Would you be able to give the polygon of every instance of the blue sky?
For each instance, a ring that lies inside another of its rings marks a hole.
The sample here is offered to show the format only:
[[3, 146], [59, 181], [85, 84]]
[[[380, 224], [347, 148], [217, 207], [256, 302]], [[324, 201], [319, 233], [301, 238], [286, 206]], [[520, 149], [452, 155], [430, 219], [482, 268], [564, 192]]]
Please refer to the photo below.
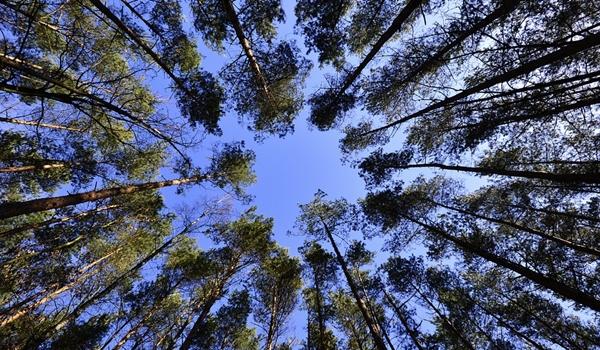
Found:
[[[220, 137], [208, 137], [199, 149], [191, 152], [197, 164], [203, 163], [207, 153], [202, 150], [211, 144], [244, 141], [247, 148], [255, 151], [256, 159], [254, 169], [258, 180], [246, 191], [254, 197], [251, 205], [257, 206], [259, 214], [275, 219], [274, 239], [281, 245], [287, 248], [292, 255], [298, 255], [297, 249], [306, 239], [293, 227], [299, 212], [299, 205], [310, 201], [317, 190], [322, 189], [333, 198], [345, 197], [352, 202], [364, 194], [364, 184], [357, 171], [341, 161], [339, 146], [340, 131], [321, 132], [310, 128], [307, 119], [310, 107], [306, 105], [296, 119], [294, 134], [288, 134], [285, 138], [267, 137], [264, 141], [256, 142], [253, 133], [248, 131], [244, 123], [239, 124], [239, 116], [233, 111], [229, 111], [219, 122], [224, 134]], [[183, 195], [175, 195], [173, 189], [163, 190], [167, 206], [174, 210], [184, 203], [192, 205], [206, 195], [200, 187], [188, 191]], [[283, 1], [286, 14], [286, 22], [278, 26], [279, 39], [295, 39], [303, 55], [305, 51], [302, 40], [293, 33], [295, 20], [293, 9], [295, 1]], [[221, 53], [212, 52], [199, 41], [200, 50], [203, 56], [203, 69], [216, 73], [220, 67], [231, 59], [228, 53]], [[315, 56], [311, 55], [314, 66], [305, 83], [305, 98], [323, 85], [323, 74], [331, 69], [320, 69], [316, 63]], [[290, 319], [286, 336], [295, 337], [298, 342], [305, 338], [305, 313], [299, 309]], [[167, 81], [159, 78], [151, 84], [159, 94], [168, 98], [168, 92], [164, 88]], [[197, 237], [200, 245], [209, 244], [205, 238]], [[175, 107], [170, 103], [170, 113], [176, 113]], [[231, 51], [238, 52], [237, 47], [233, 46]], [[212, 192], [208, 195], [221, 195]], [[237, 206], [240, 212], [244, 207]]]

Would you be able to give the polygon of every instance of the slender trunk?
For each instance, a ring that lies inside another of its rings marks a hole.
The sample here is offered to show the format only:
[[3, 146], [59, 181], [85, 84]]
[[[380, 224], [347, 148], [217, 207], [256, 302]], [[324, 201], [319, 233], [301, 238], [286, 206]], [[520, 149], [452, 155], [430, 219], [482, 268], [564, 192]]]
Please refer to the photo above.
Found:
[[343, 95], [347, 89], [351, 86], [361, 73], [383, 47], [392, 37], [395, 33], [400, 31], [405, 23], [419, 7], [423, 2], [423, 0], [410, 0], [401, 11], [382, 35], [380, 36], [371, 49], [362, 61], [345, 79], [340, 89], [337, 93], [337, 97]]
[[66, 163], [51, 163], [49, 164], [40, 164], [32, 165], [16, 166], [0, 168], [0, 173], [20, 173], [37, 171], [41, 171], [55, 169], [64, 168]]
[[72, 216], [68, 216], [64, 217], [54, 218], [40, 222], [41, 223], [34, 223], [21, 226], [0, 233], [0, 238], [8, 236], [12, 236], [19, 233], [29, 230], [37, 229], [58, 223], [63, 223], [71, 221], [104, 211], [114, 209], [119, 207], [122, 205], [110, 205], [82, 212]]
[[480, 248], [469, 242], [458, 238], [437, 227], [429, 225], [413, 218], [405, 216], [406, 219], [451, 242], [463, 250], [481, 257], [486, 260], [516, 273], [556, 293], [564, 298], [585, 306], [595, 311], [600, 311], [600, 301], [594, 297], [577, 289], [555, 280], [516, 263]]
[[[374, 307], [372, 302], [367, 298], [366, 303], [365, 303], [369, 311], [381, 332], [391, 350], [395, 350], [395, 348], [384, 325], [382, 321], [379, 317]], [[366, 292], [364, 281], [361, 276], [357, 268], [356, 274], [362, 291], [364, 295], [368, 295], [367, 290]]]
[[211, 309], [214, 305], [218, 299], [218, 295], [214, 295], [216, 296], [211, 296], [203, 306], [201, 311], [188, 334], [187, 335], [179, 349], [180, 350], [188, 350], [192, 345], [192, 343], [198, 333], [205, 324], [207, 318], [209, 314]]
[[54, 78], [47, 76], [46, 71], [41, 67], [27, 63], [19, 59], [0, 54], [0, 63], [41, 80], [52, 84], [62, 88], [70, 92], [70, 94], [48, 91], [48, 88], [34, 88], [9, 84], [3, 81], [0, 82], [0, 89], [4, 90], [10, 93], [16, 93], [25, 96], [31, 96], [50, 99], [71, 105], [79, 109], [81, 103], [106, 109], [116, 113], [129, 119], [129, 121], [143, 128], [156, 137], [166, 142], [183, 156], [183, 154], [172, 139], [165, 135], [159, 130], [149, 124], [142, 118], [135, 116], [130, 112], [123, 108], [103, 99], [96, 95], [83, 91], [77, 89]]
[[308, 307], [307, 308], [307, 343], [306, 341], [307, 346], [307, 350], [311, 350], [313, 349], [311, 341], [310, 332], [311, 321], [310, 320], [310, 311]]
[[[550, 341], [559, 346], [565, 349], [576, 349], [583, 350], [578, 344], [574, 343], [570, 338], [566, 336], [561, 332], [557, 330], [554, 326], [550, 324], [545, 320], [525, 307], [516, 300], [505, 294], [501, 292], [498, 293], [507, 300], [512, 303], [525, 312], [531, 317], [535, 320], [543, 325], [543, 326], [560, 339], [570, 345], [565, 346], [564, 343], [559, 343], [554, 339], [550, 339]], [[572, 329], [569, 330], [573, 331]]]
[[199, 182], [207, 178], [204, 176], [194, 176], [192, 177], [165, 181], [151, 182], [142, 184], [125, 186], [111, 188], [74, 194], [62, 196], [38, 199], [21, 202], [12, 202], [0, 204], [0, 219], [4, 219], [17, 216], [70, 206], [92, 201], [95, 201], [107, 198], [170, 186]]
[[523, 340], [531, 345], [535, 348], [539, 350], [543, 350], [547, 349], [530, 337], [517, 329], [511, 325], [503, 319], [488, 309], [475, 299], [469, 297], [474, 303], [488, 315], [492, 316], [500, 325], [516, 335]]
[[387, 350], [381, 335], [381, 331], [368, 312], [367, 308], [360, 294], [357, 286], [353, 279], [341, 253], [338, 248], [331, 231], [324, 221], [322, 221], [323, 227], [328, 238], [334, 250], [337, 259], [343, 271], [344, 275], [353, 295], [357, 305], [369, 329], [375, 345], [378, 350]]
[[[274, 345], [273, 343], [274, 341], [276, 329], [276, 323], [275, 318], [277, 311], [277, 299], [276, 292], [273, 292], [272, 295], [271, 305], [270, 316], [269, 326], [265, 343], [265, 350], [272, 350]], [[277, 286], [274, 287], [277, 288]]]
[[67, 315], [63, 317], [57, 322], [46, 328], [40, 331], [38, 335], [29, 338], [26, 343], [25, 348], [35, 348], [47, 339], [48, 335], [58, 331], [70, 322], [74, 320], [82, 314], [87, 308], [91, 306], [114, 290], [118, 285], [141, 268], [158, 255], [162, 253], [174, 243], [177, 238], [189, 232], [192, 228], [194, 224], [191, 224], [175, 235], [171, 238], [167, 240], [160, 246], [141, 260], [131, 268], [117, 277], [112, 282], [83, 302], [75, 307], [73, 311]]
[[54, 124], [44, 123], [36, 121], [27, 121], [15, 118], [0, 117], [0, 122], [32, 126], [53, 129], [60, 130], [64, 130], [77, 132], [81, 132], [81, 129], [75, 128]]
[[592, 34], [580, 40], [567, 43], [562, 48], [526, 63], [520, 66], [493, 77], [461, 92], [438, 102], [432, 104], [427, 107], [420, 110], [381, 127], [373, 129], [361, 135], [364, 136], [379, 132], [386, 129], [393, 127], [441, 108], [446, 107], [466, 97], [480, 92], [497, 84], [505, 82], [531, 72], [556, 61], [570, 57], [590, 48], [600, 45], [600, 34]]
[[525, 210], [530, 210], [536, 212], [540, 212], [545, 214], [561, 216], [580, 220], [589, 221], [600, 223], [600, 218], [596, 217], [589, 216], [578, 214], [580, 213], [566, 212], [546, 209], [544, 208], [537, 208], [533, 207], [514, 204], [508, 204], [509, 207]]
[[411, 283], [412, 286], [420, 297], [434, 312], [442, 321], [445, 326], [453, 333], [458, 337], [465, 347], [471, 350], [475, 350], [474, 346], [464, 336], [444, 314], [433, 303], [418, 287]]
[[99, 0], [90, 0], [91, 3], [105, 16], [121, 30], [124, 34], [144, 51], [175, 83], [180, 90], [187, 91], [187, 89], [181, 79], [175, 75], [171, 68], [163, 61], [157, 53], [152, 50], [149, 46], [106, 6]]
[[407, 73], [403, 79], [397, 82], [393, 82], [396, 86], [401, 86], [409, 82], [417, 77], [424, 72], [429, 70], [432, 67], [439, 65], [443, 60], [446, 55], [459, 46], [467, 39], [491, 24], [498, 19], [508, 14], [513, 11], [521, 0], [505, 0], [501, 6], [467, 30], [436, 52], [429, 58]]
[[[202, 310], [194, 323], [194, 324], [184, 340], [179, 350], [188, 350], [191, 346], [193, 341], [197, 335], [205, 325], [206, 319], [215, 303], [222, 297], [227, 284], [235, 275], [238, 272], [248, 265], [246, 264], [240, 264], [240, 256], [238, 255], [229, 266], [213, 290], [211, 291], [207, 301], [202, 304]], [[185, 329], [187, 327], [182, 327], [175, 339], [179, 338]]]
[[[65, 292], [70, 290], [84, 281], [95, 273], [95, 271], [90, 271], [81, 275], [74, 280], [54, 290], [35, 302], [15, 312], [0, 322], [0, 328], [4, 327], [16, 321], [25, 315], [31, 312], [37, 308], [55, 299]], [[94, 266], [107, 259], [117, 252], [113, 251], [89, 264], [79, 270], [84, 272], [89, 270]]]
[[315, 271], [315, 283], [317, 308], [317, 312], [319, 332], [319, 338], [318, 342], [320, 350], [324, 349], [325, 326], [325, 322], [322, 307], [322, 302], [321, 289], [319, 283], [316, 282], [318, 277]]
[[495, 119], [484, 119], [478, 122], [474, 123], [456, 126], [445, 129], [446, 132], [450, 131], [473, 128], [481, 128], [492, 129], [503, 125], [534, 120], [538, 120], [562, 113], [595, 105], [600, 103], [600, 97], [597, 95], [583, 99], [579, 99], [575, 102], [570, 104], [561, 105], [553, 109], [539, 111], [534, 114], [507, 116]]
[[591, 184], [600, 184], [600, 173], [571, 173], [561, 174], [537, 171], [528, 171], [501, 169], [486, 167], [476, 167], [457, 165], [448, 165], [440, 163], [427, 163], [423, 164], [394, 165], [390, 167], [397, 169], [433, 168], [453, 171], [474, 173], [480, 175], [495, 175], [511, 177], [516, 177], [530, 179], [536, 179], [545, 180], [562, 183], [576, 184], [580, 183]]
[[600, 258], [600, 251], [558, 237], [544, 233], [519, 224], [486, 216], [480, 214], [444, 204], [429, 199], [428, 201], [440, 207], [467, 215], [501, 225], [507, 226], [525, 232], [529, 233], [565, 246], [579, 252]]
[[405, 316], [402, 311], [398, 306], [392, 296], [383, 288], [382, 290], [387, 301], [390, 305], [394, 311], [394, 312], [400, 321], [402, 325], [411, 339], [413, 343], [418, 350], [425, 350], [421, 344], [418, 338], [417, 332], [410, 325], [408, 320]]
[[262, 71], [255, 55], [252, 49], [250, 42], [245, 35], [242, 25], [240, 22], [234, 7], [230, 0], [221, 0], [221, 2], [230, 22], [233, 27], [239, 43], [243, 50], [249, 65], [255, 77], [259, 89], [267, 101], [271, 100], [272, 98], [268, 83]]
[[[141, 328], [147, 320], [159, 310], [160, 310], [160, 303], [174, 291], [184, 279], [180, 278], [173, 286], [171, 286], [166, 294], [165, 298], [158, 300], [154, 304], [151, 308], [135, 326], [131, 327], [123, 337], [118, 341], [113, 350], [117, 350], [122, 348], [126, 343], [130, 337], [134, 335], [137, 330]], [[99, 350], [102, 350], [108, 346], [112, 340], [112, 339], [104, 344]], [[115, 335], [119, 332], [125, 327], [127, 323], [118, 329]]]

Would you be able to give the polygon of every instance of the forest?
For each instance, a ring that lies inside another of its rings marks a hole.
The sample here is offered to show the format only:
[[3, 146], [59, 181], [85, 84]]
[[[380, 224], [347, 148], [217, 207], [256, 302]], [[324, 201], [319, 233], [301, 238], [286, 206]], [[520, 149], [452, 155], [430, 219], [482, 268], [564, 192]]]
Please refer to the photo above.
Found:
[[600, 0], [0, 0], [0, 350], [115, 350], [119, 349], [202, 350], [437, 350], [600, 349]]

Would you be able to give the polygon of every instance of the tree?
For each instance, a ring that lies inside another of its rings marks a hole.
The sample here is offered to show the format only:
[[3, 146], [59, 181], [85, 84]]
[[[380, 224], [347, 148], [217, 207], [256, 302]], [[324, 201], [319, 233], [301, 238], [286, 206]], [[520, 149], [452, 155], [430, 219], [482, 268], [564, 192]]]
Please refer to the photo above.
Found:
[[257, 133], [257, 138], [264, 134], [274, 134], [282, 137], [293, 130], [293, 122], [302, 105], [302, 95], [300, 89], [310, 66], [307, 60], [298, 56], [297, 48], [290, 42], [274, 42], [276, 31], [275, 23], [283, 21], [284, 15], [279, 0], [241, 1], [237, 4], [230, 0], [202, 0], [191, 2], [194, 19], [194, 26], [202, 35], [207, 45], [216, 49], [221, 49], [225, 43], [235, 43], [241, 51], [240, 56], [223, 69], [222, 75], [230, 89], [230, 94], [235, 101], [234, 105], [237, 112], [250, 118], [251, 122], [249, 128]]
[[277, 250], [273, 251], [267, 259], [252, 272], [252, 289], [255, 301], [255, 305], [253, 307], [255, 320], [265, 332], [263, 346], [262, 348], [266, 350], [272, 350], [276, 348], [278, 339], [284, 330], [286, 320], [297, 305], [298, 292], [301, 287], [301, 269], [299, 260], [288, 256], [287, 251], [282, 248], [278, 248]]
[[320, 237], [326, 237], [334, 250], [337, 261], [343, 272], [347, 283], [351, 290], [352, 294], [357, 306], [367, 325], [376, 347], [381, 350], [386, 349], [381, 330], [379, 326], [370, 313], [367, 306], [365, 298], [358, 285], [355, 281], [346, 262], [333, 237], [333, 235], [338, 226], [343, 227], [344, 222], [349, 214], [350, 207], [346, 201], [341, 200], [330, 202], [324, 201], [324, 192], [318, 192], [313, 201], [305, 205], [301, 206], [302, 213], [298, 220], [301, 229], [310, 234]]
[[304, 274], [307, 281], [311, 281], [312, 285], [307, 285], [303, 291], [305, 303], [307, 307], [308, 315], [307, 335], [306, 349], [337, 349], [337, 341], [334, 334], [327, 327], [327, 322], [332, 318], [331, 303], [328, 295], [337, 278], [337, 265], [334, 255], [326, 251], [316, 242], [306, 242], [299, 250], [304, 258]]

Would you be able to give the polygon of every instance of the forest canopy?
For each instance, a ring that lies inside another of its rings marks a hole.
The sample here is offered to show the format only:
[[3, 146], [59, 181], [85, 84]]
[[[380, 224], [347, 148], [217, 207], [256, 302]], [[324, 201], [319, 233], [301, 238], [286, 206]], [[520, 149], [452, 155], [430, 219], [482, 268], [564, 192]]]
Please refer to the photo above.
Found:
[[[2, 0], [0, 8], [0, 349], [361, 350], [600, 349], [600, 1], [582, 0]], [[276, 193], [261, 200], [295, 204], [296, 211], [263, 212], [253, 186], [271, 173], [294, 171], [273, 161], [263, 145], [275, 140], [282, 146], [298, 136], [305, 149], [285, 157], [310, 159], [318, 168], [320, 155], [310, 147], [321, 136], [335, 139], [339, 174], [348, 169], [361, 178], [360, 185], [337, 197], [321, 186], [323, 174], [304, 169], [302, 184], [286, 185], [311, 189], [301, 200], [290, 193]], [[295, 225], [281, 226], [292, 215]]]

